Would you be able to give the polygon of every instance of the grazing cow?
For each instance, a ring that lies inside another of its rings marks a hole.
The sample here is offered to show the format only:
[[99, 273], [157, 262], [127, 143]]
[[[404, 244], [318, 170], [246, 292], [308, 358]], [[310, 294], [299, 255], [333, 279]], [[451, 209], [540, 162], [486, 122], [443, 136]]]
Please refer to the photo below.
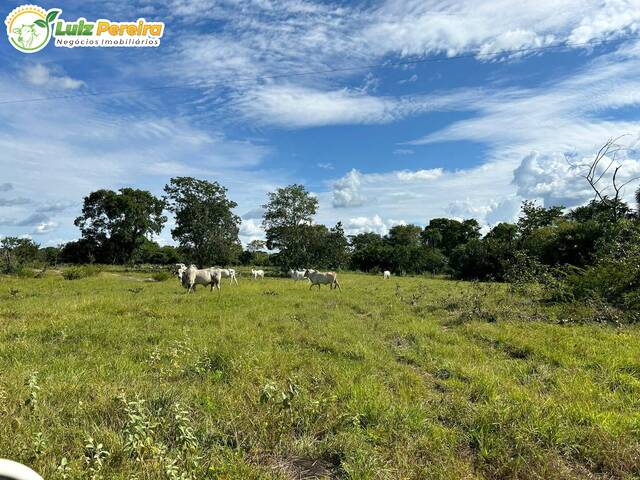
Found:
[[221, 273], [222, 277], [227, 278], [227, 276], [230, 280], [230, 284], [232, 284], [235, 282], [236, 286], [238, 283], [236, 276], [236, 270], [234, 269], [229, 268], [227, 269], [219, 269]]
[[182, 274], [181, 280], [183, 287], [188, 289], [188, 294], [195, 290], [196, 285], [203, 285], [205, 286], [210, 285], [212, 291], [215, 286], [220, 294], [221, 275], [220, 270], [215, 268], [199, 269], [194, 265], [190, 265]]
[[386, 279], [390, 279], [391, 275], [391, 272], [387, 270], [386, 269], [383, 273], [383, 277], [386, 281]]
[[251, 272], [254, 279], [255, 280], [257, 280], [259, 278], [264, 279], [264, 271], [262, 270], [256, 270], [252, 269]]
[[310, 279], [311, 284], [310, 289], [315, 285], [317, 285], [319, 290], [322, 284], [328, 284], [330, 287], [330, 289], [337, 288], [341, 290], [341, 288], [337, 280], [337, 274], [334, 272], [327, 272], [325, 273], [307, 270], [305, 272], [305, 277]]
[[300, 280], [305, 280], [305, 270], [295, 270], [291, 269], [289, 272], [290, 277], [296, 282]]
[[26, 24], [19, 27], [14, 28], [13, 32], [19, 35], [15, 42], [23, 48], [31, 48], [31, 46], [38, 35], [35, 28], [35, 24]]
[[182, 274], [187, 268], [187, 266], [185, 264], [181, 263], [176, 263], [174, 266], [174, 270], [178, 279], [181, 279], [182, 278]]

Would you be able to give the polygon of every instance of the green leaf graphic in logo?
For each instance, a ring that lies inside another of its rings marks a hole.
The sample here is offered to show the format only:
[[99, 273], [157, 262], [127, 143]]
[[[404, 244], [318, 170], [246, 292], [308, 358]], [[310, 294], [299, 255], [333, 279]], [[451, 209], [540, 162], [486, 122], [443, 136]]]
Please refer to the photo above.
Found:
[[60, 10], [50, 10], [46, 16], [46, 23], [49, 24], [54, 21], [59, 14], [60, 14]]

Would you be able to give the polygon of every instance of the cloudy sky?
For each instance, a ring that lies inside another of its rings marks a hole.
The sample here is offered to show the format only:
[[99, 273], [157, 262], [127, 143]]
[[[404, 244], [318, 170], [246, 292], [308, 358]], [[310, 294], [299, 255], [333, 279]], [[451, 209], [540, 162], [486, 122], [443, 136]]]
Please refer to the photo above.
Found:
[[[386, 232], [390, 226], [403, 222], [424, 225], [433, 217], [477, 218], [485, 226], [516, 218], [522, 199], [537, 199], [546, 205], [575, 206], [591, 199], [587, 186], [570, 164], [588, 160], [609, 137], [622, 135], [630, 150], [619, 158], [625, 179], [640, 173], [637, 149], [640, 119], [640, 0], [483, 0], [380, 0], [333, 2], [294, 0], [189, 0], [121, 1], [39, 2], [45, 8], [61, 7], [63, 18], [165, 21], [166, 29], [160, 48], [57, 48], [50, 44], [37, 54], [25, 55], [13, 49], [3, 34], [0, 53], [0, 235], [28, 235], [47, 246], [78, 238], [73, 222], [84, 196], [94, 189], [136, 186], [160, 195], [170, 176], [191, 175], [225, 184], [243, 219], [242, 241], [260, 237], [260, 206], [271, 189], [295, 182], [302, 183], [320, 199], [318, 221], [331, 224], [341, 220], [349, 233], [368, 231]], [[3, 17], [21, 3], [4, 1]], [[171, 243], [168, 227], [158, 241]]]

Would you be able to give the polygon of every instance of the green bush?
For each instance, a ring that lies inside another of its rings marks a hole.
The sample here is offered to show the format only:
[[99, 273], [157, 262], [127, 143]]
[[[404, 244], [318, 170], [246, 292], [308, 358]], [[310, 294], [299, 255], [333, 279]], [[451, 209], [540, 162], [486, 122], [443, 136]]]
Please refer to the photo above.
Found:
[[160, 271], [152, 274], [151, 277], [154, 281], [158, 282], [162, 282], [170, 279], [174, 276], [169, 273], [170, 272], [164, 271]]
[[75, 280], [97, 275], [102, 270], [98, 267], [93, 265], [87, 265], [83, 266], [76, 266], [70, 267], [65, 269], [62, 273], [63, 278], [67, 280]]

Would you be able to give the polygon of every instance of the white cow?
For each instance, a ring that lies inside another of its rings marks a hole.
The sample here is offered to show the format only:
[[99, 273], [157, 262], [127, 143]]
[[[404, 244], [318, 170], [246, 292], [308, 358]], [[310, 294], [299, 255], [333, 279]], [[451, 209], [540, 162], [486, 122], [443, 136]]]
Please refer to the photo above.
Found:
[[211, 292], [215, 286], [220, 294], [221, 274], [219, 269], [212, 268], [202, 269], [198, 269], [195, 265], [191, 265], [182, 273], [181, 282], [184, 288], [188, 288], [188, 294], [195, 290], [196, 285], [205, 285], [203, 286], [211, 285]]
[[259, 278], [264, 279], [264, 271], [262, 270], [256, 270], [252, 269], [251, 272], [254, 279], [255, 280], [257, 280]]
[[390, 279], [391, 275], [391, 272], [387, 270], [386, 269], [383, 273], [383, 277], [386, 281], [386, 279]]
[[300, 280], [305, 280], [305, 270], [295, 270], [291, 269], [289, 272], [290, 277], [296, 282]]
[[234, 269], [228, 268], [226, 269], [219, 269], [223, 278], [229, 278], [230, 280], [230, 284], [232, 284], [235, 282], [236, 286], [238, 283], [236, 275], [236, 270]]
[[187, 269], [187, 266], [185, 264], [181, 263], [176, 263], [174, 266], [174, 268], [176, 275], [179, 280], [181, 280], [183, 272]]
[[325, 272], [325, 273], [307, 270], [305, 272], [305, 277], [310, 279], [311, 284], [310, 289], [315, 285], [317, 285], [319, 290], [322, 284], [328, 284], [330, 287], [330, 289], [337, 288], [341, 290], [341, 288], [337, 280], [337, 274], [334, 272]]

